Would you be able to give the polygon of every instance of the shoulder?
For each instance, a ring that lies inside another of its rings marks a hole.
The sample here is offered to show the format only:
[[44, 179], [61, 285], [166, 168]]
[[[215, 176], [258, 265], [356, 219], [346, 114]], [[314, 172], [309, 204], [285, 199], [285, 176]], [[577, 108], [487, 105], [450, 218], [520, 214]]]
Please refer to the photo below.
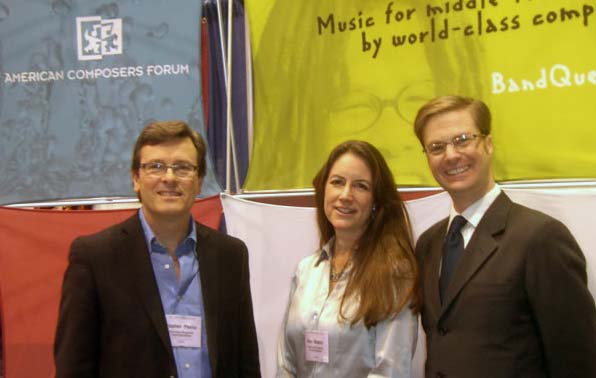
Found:
[[321, 252], [322, 251], [318, 250], [313, 253], [302, 258], [298, 263], [294, 270], [292, 278], [293, 284], [300, 287], [302, 282], [318, 282], [321, 276], [324, 265], [326, 260], [323, 258], [321, 258]]
[[448, 220], [448, 218], [443, 218], [443, 219], [437, 222], [430, 227], [425, 231], [422, 233], [420, 238], [429, 238], [434, 236], [439, 232], [441, 228], [445, 227], [446, 224]]
[[141, 224], [137, 214], [134, 215], [119, 223], [110, 226], [92, 234], [79, 236], [74, 239], [71, 246], [71, 249], [75, 249], [78, 247], [84, 246], [87, 248], [92, 247], [96, 247], [96, 249], [104, 249], [112, 244], [129, 237], [143, 236], [143, 233]]
[[80, 236], [74, 239], [71, 244], [68, 257], [69, 265], [74, 266], [84, 266], [93, 267], [93, 269], [105, 268], [110, 269], [116, 264], [123, 264], [121, 258], [139, 250], [146, 250], [146, 244], [140, 221], [136, 214], [122, 222], [111, 226], [92, 234]]
[[523, 220], [539, 223], [543, 223], [552, 221], [556, 221], [556, 219], [540, 211], [531, 208], [521, 204], [515, 202], [511, 202], [511, 215]]
[[247, 254], [247, 245], [240, 239], [209, 227], [195, 221], [195, 225], [197, 234], [197, 238], [199, 242], [204, 242], [221, 251], [225, 251], [229, 253]]
[[297, 266], [301, 269], [305, 269], [319, 264], [317, 263], [324, 261], [325, 259], [321, 254], [321, 250], [317, 250], [317, 251], [309, 255], [302, 258]]
[[564, 267], [570, 264], [576, 266], [580, 271], [585, 269], [585, 257], [578, 243], [566, 225], [559, 220], [547, 214], [516, 203], [512, 203], [508, 217], [505, 233], [508, 237], [509, 243], [515, 245], [518, 251], [525, 251], [529, 266], [539, 266]]
[[555, 232], [554, 235], [567, 234], [571, 235], [571, 234], [567, 227], [559, 220], [549, 215], [542, 212], [514, 202], [511, 205], [511, 210], [509, 216], [509, 221], [510, 225], [517, 226], [527, 234], [530, 235], [535, 232], [539, 232], [545, 237], [551, 236], [551, 233]]
[[495, 237], [502, 234], [505, 239], [515, 243], [522, 247], [526, 243], [533, 243], [542, 239], [563, 235], [572, 238], [571, 234], [565, 225], [560, 221], [542, 212], [514, 202], [504, 193], [501, 193], [486, 211], [476, 229], [474, 233]]
[[417, 241], [416, 246], [417, 252], [421, 248], [425, 248], [429, 241], [432, 240], [441, 234], [442, 230], [446, 230], [446, 225], [448, 221], [448, 218], [444, 218], [433, 225], [421, 234]]
[[309, 273], [318, 267], [322, 266], [325, 260], [321, 256], [321, 252], [322, 251], [318, 250], [313, 253], [302, 258], [297, 265], [295, 269], [295, 277], [299, 277]]

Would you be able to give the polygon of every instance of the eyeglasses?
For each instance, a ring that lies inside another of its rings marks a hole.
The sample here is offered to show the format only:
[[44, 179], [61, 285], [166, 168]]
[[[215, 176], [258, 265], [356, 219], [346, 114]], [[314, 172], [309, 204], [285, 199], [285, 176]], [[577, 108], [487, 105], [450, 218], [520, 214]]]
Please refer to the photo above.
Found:
[[426, 153], [434, 156], [438, 156], [444, 154], [448, 145], [453, 145], [454, 149], [460, 151], [470, 145], [472, 141], [479, 137], [484, 137], [487, 135], [481, 134], [476, 134], [464, 133], [454, 137], [448, 142], [434, 142], [427, 145], [422, 151]]
[[175, 175], [180, 178], [190, 178], [197, 169], [197, 167], [189, 163], [181, 162], [175, 163], [170, 165], [159, 161], [144, 163], [139, 166], [149, 175], [157, 177], [161, 177], [165, 175], [168, 169], [171, 168], [174, 174]]

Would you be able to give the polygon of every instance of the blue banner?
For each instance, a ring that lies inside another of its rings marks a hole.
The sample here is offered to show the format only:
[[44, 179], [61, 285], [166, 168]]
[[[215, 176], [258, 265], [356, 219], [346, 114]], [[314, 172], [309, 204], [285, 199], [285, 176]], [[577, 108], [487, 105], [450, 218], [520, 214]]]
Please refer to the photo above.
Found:
[[[201, 1], [178, 0], [174, 7], [170, 1], [148, 0], [99, 2], [60, 0], [36, 2], [14, 0], [0, 3], [0, 167], [0, 204], [69, 198], [81, 198], [111, 196], [133, 196], [130, 174], [130, 161], [133, 144], [141, 129], [152, 120], [183, 119], [201, 134], [205, 135], [200, 82], [200, 37]], [[208, 195], [221, 191], [210, 171], [204, 183], [203, 194]]]

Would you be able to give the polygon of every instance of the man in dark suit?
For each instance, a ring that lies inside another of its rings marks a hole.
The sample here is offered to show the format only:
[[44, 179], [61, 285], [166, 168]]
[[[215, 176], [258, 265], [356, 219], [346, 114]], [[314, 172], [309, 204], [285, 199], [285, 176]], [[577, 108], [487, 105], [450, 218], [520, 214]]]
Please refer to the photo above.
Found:
[[588, 292], [585, 259], [576, 241], [564, 225], [551, 217], [512, 202], [494, 182], [491, 167], [493, 148], [490, 132], [491, 117], [487, 106], [480, 101], [456, 96], [444, 96], [432, 100], [419, 110], [415, 123], [415, 132], [422, 145], [434, 177], [449, 194], [453, 204], [448, 218], [437, 223], [424, 233], [417, 242], [416, 251], [421, 270], [422, 320], [427, 343], [426, 377], [489, 378], [531, 377], [535, 378], [596, 377], [596, 312], [592, 295]]
[[91, 236], [80, 237], [73, 242], [64, 279], [55, 343], [56, 377], [61, 378], [104, 377], [108, 378], [155, 377], [209, 378], [214, 377], [260, 377], [258, 350], [251, 299], [247, 249], [242, 241], [210, 229], [193, 220], [190, 211], [196, 197], [200, 192], [206, 170], [205, 145], [199, 134], [193, 131], [182, 121], [153, 122], [143, 130], [134, 147], [131, 171], [134, 189], [143, 205], [139, 212], [127, 220]]

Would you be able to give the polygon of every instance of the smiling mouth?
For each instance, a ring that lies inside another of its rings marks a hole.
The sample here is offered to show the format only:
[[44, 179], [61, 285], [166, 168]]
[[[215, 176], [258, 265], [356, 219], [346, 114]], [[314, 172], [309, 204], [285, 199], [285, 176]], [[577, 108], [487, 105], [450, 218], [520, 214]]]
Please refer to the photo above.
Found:
[[356, 210], [347, 208], [340, 207], [336, 207], [335, 210], [341, 214], [346, 215], [350, 215], [356, 212], [354, 211]]
[[464, 166], [462, 166], [446, 170], [446, 174], [449, 176], [451, 176], [458, 175], [467, 171], [470, 169], [470, 166], [468, 165]]
[[180, 197], [182, 194], [180, 192], [174, 191], [159, 191], [158, 194], [159, 195], [163, 197]]

